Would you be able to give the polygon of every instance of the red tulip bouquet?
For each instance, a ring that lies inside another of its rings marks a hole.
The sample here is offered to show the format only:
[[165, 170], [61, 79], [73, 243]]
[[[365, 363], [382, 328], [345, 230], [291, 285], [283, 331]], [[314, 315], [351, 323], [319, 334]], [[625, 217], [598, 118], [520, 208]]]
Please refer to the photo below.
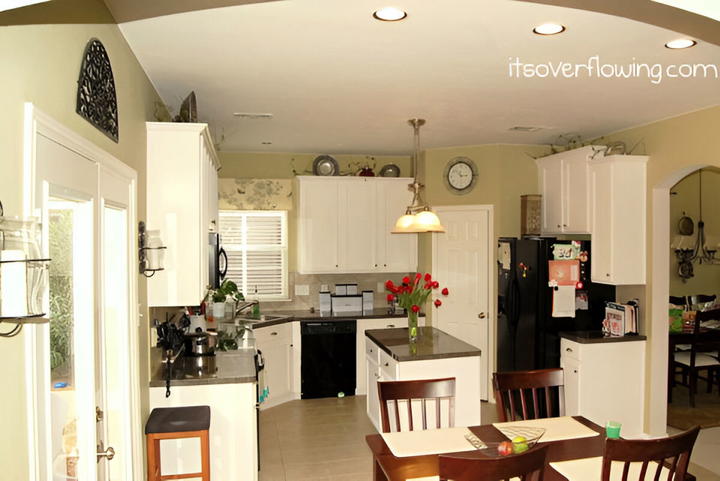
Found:
[[[418, 314], [433, 290], [439, 288], [439, 283], [433, 280], [431, 274], [427, 273], [423, 275], [420, 273], [416, 273], [414, 279], [409, 276], [403, 277], [401, 285], [395, 285], [392, 280], [388, 280], [385, 285], [386, 289], [390, 292], [387, 296], [388, 303], [397, 300], [398, 304], [405, 309], [408, 315], [409, 339], [414, 342], [417, 338]], [[441, 291], [442, 295], [446, 296], [450, 293], [446, 286]], [[439, 307], [443, 304], [439, 298], [434, 301], [435, 307]]]

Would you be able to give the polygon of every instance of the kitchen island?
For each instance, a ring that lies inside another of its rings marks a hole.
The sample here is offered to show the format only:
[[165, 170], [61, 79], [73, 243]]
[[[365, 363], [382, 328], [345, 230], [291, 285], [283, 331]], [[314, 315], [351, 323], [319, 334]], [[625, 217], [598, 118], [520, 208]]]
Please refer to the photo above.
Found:
[[[456, 381], [455, 412], [455, 426], [468, 426], [481, 424], [480, 413], [480, 361], [481, 351], [475, 347], [440, 330], [433, 327], [419, 327], [418, 340], [414, 343], [409, 342], [407, 328], [365, 330], [366, 381], [367, 385], [367, 413], [376, 428], [381, 431], [377, 385], [378, 381], [415, 380], [454, 377]], [[428, 425], [434, 425], [434, 420], [428, 412]], [[419, 409], [419, 400], [412, 410]]]
[[[258, 477], [258, 458], [256, 394], [257, 381], [254, 356], [256, 350], [252, 348], [216, 353], [217, 372], [212, 376], [185, 378], [181, 364], [175, 369], [171, 382], [171, 394], [167, 398], [163, 370], [157, 368], [150, 379], [150, 408], [207, 405], [211, 408], [210, 434], [211, 456], [210, 480], [214, 481], [235, 480], [255, 481]], [[168, 475], [199, 471], [200, 459], [197, 439], [167, 440], [161, 443], [162, 475]]]

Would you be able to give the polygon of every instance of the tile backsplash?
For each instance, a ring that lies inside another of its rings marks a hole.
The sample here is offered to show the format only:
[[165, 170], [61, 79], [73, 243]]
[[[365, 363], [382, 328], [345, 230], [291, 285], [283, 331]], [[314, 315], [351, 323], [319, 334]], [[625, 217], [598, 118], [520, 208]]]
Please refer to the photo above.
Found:
[[[395, 283], [399, 283], [405, 273], [356, 274], [328, 274], [304, 275], [294, 272], [289, 272], [289, 287], [290, 301], [268, 302], [262, 302], [262, 309], [266, 311], [297, 310], [308, 310], [312, 307], [317, 310], [319, 306], [319, 294], [322, 285], [327, 285], [330, 291], [334, 292], [334, 284], [347, 284], [354, 283], [358, 285], [358, 293], [364, 290], [371, 290], [375, 292], [374, 303], [376, 308], [382, 308], [387, 306], [386, 295], [384, 284], [388, 279], [392, 279]], [[302, 286], [308, 286], [308, 295], [295, 295], [295, 285]]]

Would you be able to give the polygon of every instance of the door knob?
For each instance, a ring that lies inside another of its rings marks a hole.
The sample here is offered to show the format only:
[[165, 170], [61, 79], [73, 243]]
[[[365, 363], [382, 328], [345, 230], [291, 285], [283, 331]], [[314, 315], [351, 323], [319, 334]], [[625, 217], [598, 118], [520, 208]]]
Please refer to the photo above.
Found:
[[104, 456], [108, 461], [113, 459], [116, 453], [113, 447], [108, 447], [107, 449], [103, 449], [104, 445], [101, 440], [97, 447], [97, 462], [99, 463]]
[[486, 318], [486, 314], [484, 312], [479, 314], [478, 313], [478, 318], [482, 319]]
[[104, 413], [97, 405], [96, 408], [96, 423], [98, 423], [102, 421], [104, 417]]

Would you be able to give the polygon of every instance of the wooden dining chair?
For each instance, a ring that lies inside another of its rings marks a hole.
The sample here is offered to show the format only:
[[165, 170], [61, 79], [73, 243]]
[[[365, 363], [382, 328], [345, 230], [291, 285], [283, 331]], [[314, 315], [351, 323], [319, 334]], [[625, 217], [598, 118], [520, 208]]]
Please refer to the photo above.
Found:
[[[689, 388], [689, 402], [691, 407], [695, 408], [695, 396], [697, 392], [697, 380], [701, 379], [707, 382], [707, 392], [711, 392], [714, 384], [718, 378], [718, 371], [720, 371], [720, 361], [716, 355], [720, 343], [716, 341], [707, 342], [703, 340], [701, 333], [701, 325], [702, 321], [717, 319], [719, 313], [717, 309], [712, 311], [697, 311], [693, 327], [693, 332], [690, 341], [690, 351], [673, 352], [671, 388], [677, 385], [681, 385]], [[682, 379], [679, 383], [675, 379], [676, 371], [682, 375]]]
[[[493, 373], [493, 386], [495, 394], [497, 414], [500, 422], [515, 421], [520, 414], [522, 419], [534, 419], [546, 417], [564, 416], [564, 402], [563, 395], [564, 377], [562, 368], [552, 368], [537, 370], [501, 372]], [[554, 406], [558, 406], [557, 413]]]
[[[647, 479], [670, 481], [679, 481], [684, 480], [692, 450], [701, 427], [697, 426], [688, 431], [662, 439], [636, 440], [607, 439], [604, 449], [601, 480], [610, 481], [613, 461], [622, 462], [622, 481], [631, 481], [629, 477], [630, 463], [639, 463], [639, 476], [633, 479], [641, 481], [646, 479], [645, 475], [648, 474]], [[668, 471], [667, 477], [661, 476], [663, 465]], [[651, 466], [649, 462], [656, 462], [658, 466]]]
[[456, 456], [439, 456], [439, 476], [441, 480], [464, 481], [497, 481], [518, 478], [522, 481], [543, 481], [543, 477], [548, 447], [547, 445], [538, 445], [521, 454], [495, 458], [481, 458], [475, 457], [471, 458]]
[[389, 405], [393, 407], [396, 432], [401, 430], [401, 403], [406, 405], [407, 425], [410, 431], [415, 430], [417, 425], [414, 421], [413, 412], [419, 406], [421, 412], [422, 430], [428, 429], [427, 416], [428, 400], [435, 408], [434, 415], [436, 428], [441, 428], [441, 404], [443, 400], [448, 406], [448, 419], [449, 427], [454, 427], [455, 377], [437, 379], [402, 381], [381, 381], [377, 382], [382, 424], [382, 431], [386, 433], [391, 432]]
[[683, 296], [671, 296], [673, 295], [669, 296], [669, 303], [675, 306], [677, 306], [681, 307], [686, 310], [687, 310], [688, 306], [688, 301], [687, 297]]

